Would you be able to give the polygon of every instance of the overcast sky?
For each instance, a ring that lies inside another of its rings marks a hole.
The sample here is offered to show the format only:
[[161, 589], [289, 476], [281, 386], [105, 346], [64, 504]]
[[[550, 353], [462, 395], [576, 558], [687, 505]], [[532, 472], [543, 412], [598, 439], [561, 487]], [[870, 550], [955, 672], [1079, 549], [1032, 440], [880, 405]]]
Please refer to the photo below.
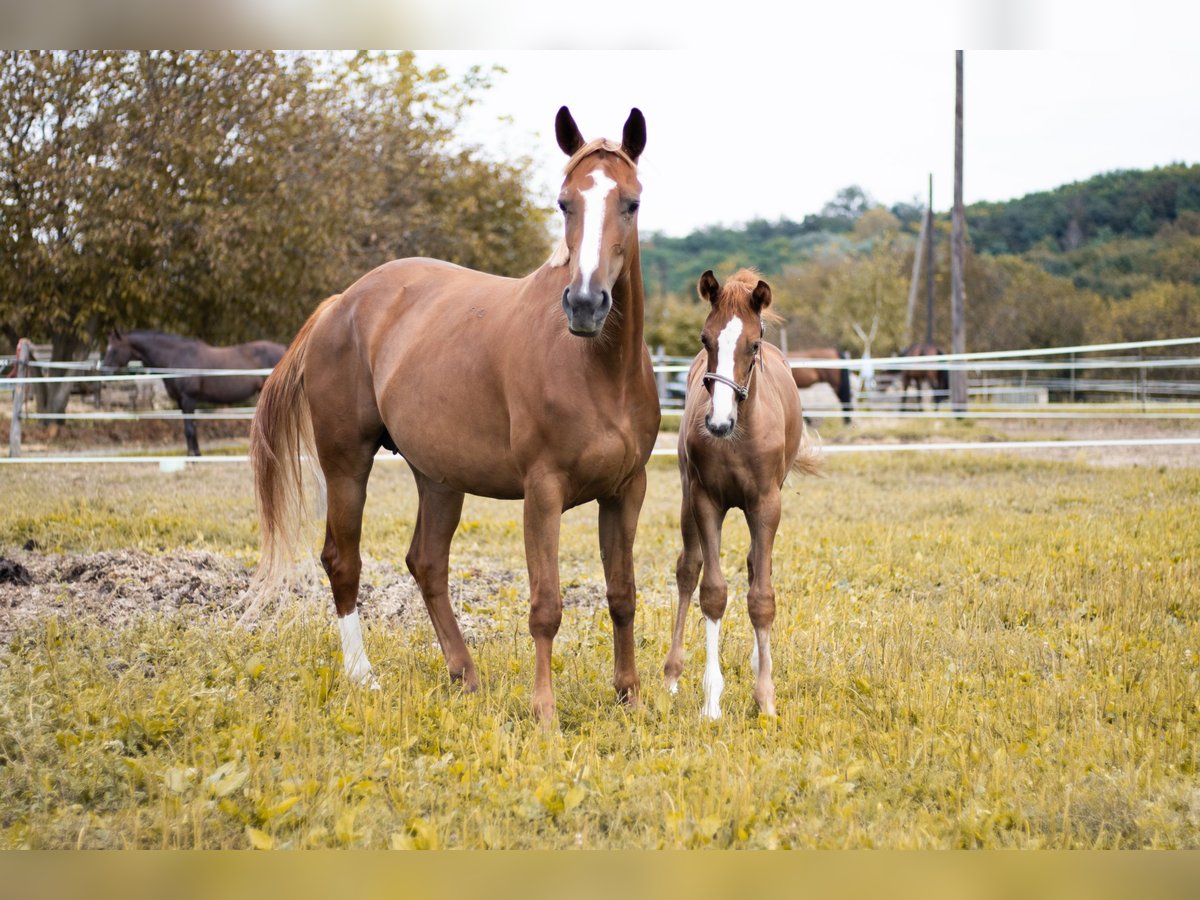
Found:
[[[463, 136], [503, 155], [532, 154], [547, 203], [557, 189], [562, 157], [554, 142], [553, 121], [559, 105], [569, 105], [585, 137], [618, 137], [631, 105], [645, 112], [649, 139], [639, 172], [644, 188], [640, 229], [680, 235], [705, 225], [741, 223], [757, 217], [799, 219], [818, 210], [841, 188], [856, 183], [884, 205], [925, 197], [929, 173], [934, 177], [934, 209], [946, 210], [952, 202], [954, 82], [954, 56], [951, 50], [890, 53], [868, 48], [857, 54], [842, 46], [833, 49], [753, 54], [719, 50], [420, 51], [421, 65], [441, 64], [458, 73], [473, 63], [507, 68], [471, 115]], [[967, 51], [965, 55], [965, 202], [1008, 199], [1117, 169], [1200, 161], [1200, 53], [1162, 48], [1155, 52]]]

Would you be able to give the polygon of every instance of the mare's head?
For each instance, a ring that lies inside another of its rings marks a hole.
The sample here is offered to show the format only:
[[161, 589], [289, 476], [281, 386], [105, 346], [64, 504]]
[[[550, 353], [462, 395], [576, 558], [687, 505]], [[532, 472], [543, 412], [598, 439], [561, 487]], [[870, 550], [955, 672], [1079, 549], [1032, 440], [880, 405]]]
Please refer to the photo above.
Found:
[[117, 369], [125, 367], [134, 355], [134, 348], [126, 335], [114, 329], [110, 334], [109, 339], [101, 365], [102, 369]]
[[707, 355], [707, 366], [703, 381], [711, 397], [710, 409], [705, 419], [705, 427], [711, 435], [722, 438], [731, 436], [736, 426], [739, 406], [748, 396], [754, 371], [761, 363], [761, 345], [765, 328], [762, 315], [771, 302], [771, 287], [752, 270], [743, 269], [728, 279], [724, 286], [720, 285], [711, 270], [704, 272], [698, 283], [698, 294], [712, 305], [701, 335], [701, 342]]
[[636, 163], [646, 144], [645, 120], [638, 108], [632, 110], [625, 124], [621, 144], [601, 139], [586, 143], [566, 106], [560, 109], [555, 122], [558, 146], [570, 157], [557, 203], [564, 216], [564, 242], [551, 264], [569, 264], [570, 278], [561, 300], [571, 334], [593, 338], [601, 332], [613, 302], [613, 287], [637, 250], [637, 213], [642, 188], [637, 178]]

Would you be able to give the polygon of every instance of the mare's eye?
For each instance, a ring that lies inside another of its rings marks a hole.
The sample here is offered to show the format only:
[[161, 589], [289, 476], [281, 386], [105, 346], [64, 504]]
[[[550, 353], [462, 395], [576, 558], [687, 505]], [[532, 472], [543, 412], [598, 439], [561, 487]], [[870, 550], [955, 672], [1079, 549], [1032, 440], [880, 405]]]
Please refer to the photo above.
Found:
[[752, 352], [756, 353], [760, 351], [761, 345], [761, 341], [755, 341], [752, 346]]
[[628, 205], [627, 210], [627, 214], [632, 215], [637, 212], [640, 206], [640, 201], [631, 201]]
[[710, 339], [707, 334], [703, 333], [700, 336], [701, 343], [706, 349], [711, 347], [711, 343]]
[[558, 203], [558, 207], [565, 216], [569, 212], [568, 205], [566, 201], [560, 200]]

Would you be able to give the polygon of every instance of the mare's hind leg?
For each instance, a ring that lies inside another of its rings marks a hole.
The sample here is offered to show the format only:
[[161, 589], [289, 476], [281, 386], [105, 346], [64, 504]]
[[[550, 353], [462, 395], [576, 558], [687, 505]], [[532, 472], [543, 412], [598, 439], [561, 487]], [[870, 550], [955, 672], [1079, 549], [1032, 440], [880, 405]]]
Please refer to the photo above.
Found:
[[751, 535], [751, 547], [748, 562], [749, 589], [747, 601], [748, 610], [754, 632], [754, 643], [751, 656], [751, 668], [755, 677], [754, 697], [761, 712], [771, 716], [775, 714], [775, 697], [770, 646], [770, 633], [775, 615], [775, 594], [772, 577], [772, 561], [773, 545], [780, 518], [781, 505], [779, 490], [773, 490], [747, 511], [746, 516]]
[[672, 694], [678, 691], [678, 681], [683, 669], [683, 641], [687, 615], [693, 595], [700, 577], [703, 561], [697, 526], [692, 511], [688, 489], [685, 484], [681, 506], [680, 519], [683, 547], [676, 564], [676, 577], [679, 596], [670, 649], [664, 665], [665, 686]]
[[345, 674], [352, 683], [379, 688], [364, 647], [357, 604], [361, 567], [360, 544], [363, 508], [365, 503], [367, 483], [373, 462], [374, 445], [366, 444], [351, 448], [343, 446], [338, 447], [318, 442], [318, 455], [325, 475], [328, 501], [326, 536], [321, 560], [330, 580], [339, 626]]
[[634, 649], [634, 624], [636, 601], [633, 549], [638, 520], [646, 489], [646, 475], [644, 469], [629, 481], [623, 493], [613, 498], [602, 498], [599, 502], [599, 540], [606, 582], [608, 605], [614, 633], [614, 687], [620, 700], [635, 706], [639, 700], [640, 681], [637, 674]]
[[420, 589], [451, 676], [462, 681], [466, 691], [475, 691], [479, 685], [477, 670], [466, 646], [450, 603], [448, 585], [450, 544], [460, 519], [464, 497], [463, 493], [451, 490], [437, 484], [421, 474], [414, 472], [419, 498], [417, 519], [406, 563]]

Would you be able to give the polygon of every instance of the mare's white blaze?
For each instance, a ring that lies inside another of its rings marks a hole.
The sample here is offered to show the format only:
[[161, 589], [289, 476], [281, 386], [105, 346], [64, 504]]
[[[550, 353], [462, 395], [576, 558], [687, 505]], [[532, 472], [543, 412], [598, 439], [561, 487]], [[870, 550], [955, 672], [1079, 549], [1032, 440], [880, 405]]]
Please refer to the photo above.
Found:
[[593, 182], [591, 187], [580, 192], [584, 202], [583, 217], [583, 228], [580, 246], [579, 261], [582, 289], [587, 290], [600, 264], [607, 196], [616, 185], [599, 166], [590, 173]]
[[703, 680], [704, 699], [702, 715], [710, 719], [717, 719], [721, 717], [720, 700], [724, 687], [724, 680], [719, 663], [719, 634], [720, 620], [713, 620], [705, 617], [706, 633], [706, 659]]
[[342, 647], [344, 672], [349, 680], [356, 684], [378, 689], [379, 685], [365, 651], [359, 615], [357, 611], [339, 619], [339, 627]]
[[[734, 368], [736, 347], [743, 330], [743, 323], [740, 317], [734, 316], [729, 321], [718, 336], [717, 345], [717, 361], [716, 374], [734, 381]], [[734, 420], [736, 412], [735, 396], [732, 388], [720, 381], [713, 384], [711, 422], [715, 426], [727, 425]]]

